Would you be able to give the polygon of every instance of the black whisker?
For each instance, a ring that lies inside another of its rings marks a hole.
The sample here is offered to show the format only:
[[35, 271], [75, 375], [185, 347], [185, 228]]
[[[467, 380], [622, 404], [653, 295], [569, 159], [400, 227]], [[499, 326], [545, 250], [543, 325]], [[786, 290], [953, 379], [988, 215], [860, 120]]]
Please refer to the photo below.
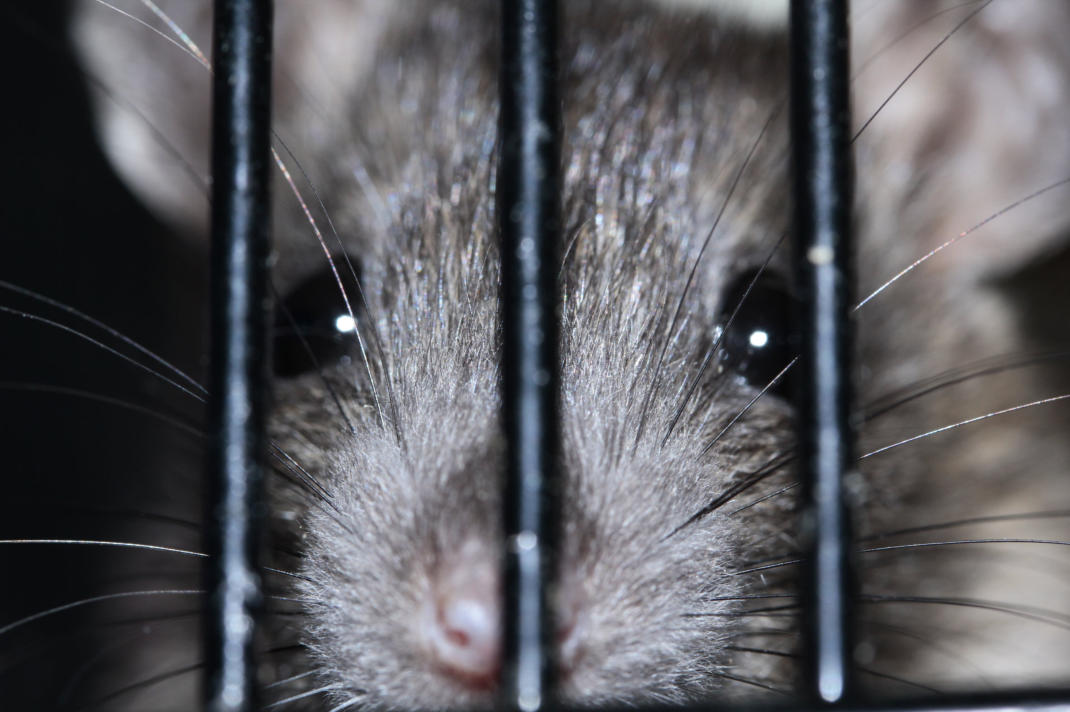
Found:
[[769, 127], [780, 112], [782, 105], [778, 105], [770, 114], [748, 151], [732, 181], [717, 214], [693, 263], [666, 333], [666, 337], [656, 365], [650, 377], [650, 386], [644, 399], [633, 448], [637, 448], [642, 436], [651, 400], [660, 383], [660, 375], [671, 340], [670, 336], [675, 329], [684, 307], [686, 297], [690, 289], [704, 254], [747, 168], [761, 143]]
[[1070, 617], [1048, 609], [982, 599], [964, 598], [952, 598], [866, 594], [860, 594], [858, 598], [861, 602], [878, 604], [882, 603], [936, 605], [971, 608], [996, 612], [1051, 625], [1070, 630]]
[[940, 390], [981, 377], [1027, 367], [1054, 360], [1070, 358], [1070, 351], [1058, 351], [1049, 353], [1022, 356], [1018, 355], [1003, 356], [948, 371], [926, 379], [890, 394], [875, 399], [862, 408], [862, 420], [869, 422], [907, 403]]
[[165, 413], [158, 409], [146, 406], [116, 397], [82, 389], [43, 383], [26, 383], [3, 381], [0, 385], [0, 390], [28, 392], [68, 396], [109, 405], [135, 413], [149, 416], [190, 435], [200, 438], [204, 438], [204, 432], [200, 427], [178, 416]]
[[1050, 510], [1015, 514], [982, 516], [955, 520], [922, 526], [911, 527], [868, 535], [860, 538], [860, 542], [872, 541], [910, 534], [922, 533], [961, 526], [990, 523], [1039, 519], [1070, 518], [1070, 510]]
[[127, 685], [83, 705], [73, 708], [75, 712], [97, 708], [101, 705], [133, 692], [170, 680], [199, 671], [204, 668], [205, 663], [200, 662], [168, 671]]
[[983, 5], [970, 13], [945, 35], [910, 71], [867, 119], [851, 139], [850, 143], [854, 143], [888, 104], [923, 65], [928, 61], [931, 56], [970, 20], [990, 4], [993, 0], [987, 0]]
[[700, 454], [704, 455], [747, 413], [754, 404], [782, 379], [785, 375], [797, 362], [799, 357], [797, 355], [737, 413], [728, 422], [722, 429], [704, 448]]
[[679, 420], [683, 415], [685, 408], [697, 389], [702, 377], [713, 358], [718, 352], [725, 336], [745, 302], [754, 286], [767, 268], [770, 262], [788, 234], [786, 231], [779, 238], [749, 282], [725, 323], [721, 325], [721, 329], [716, 338], [707, 350], [700, 365], [692, 379], [666, 430], [661, 444], [662, 448], [668, 440]]
[[685, 528], [694, 524], [726, 504], [740, 494], [747, 491], [792, 462], [795, 458], [794, 454], [778, 454], [762, 467], [746, 476], [741, 481], [730, 487], [683, 523], [671, 531], [663, 539], [667, 539], [675, 535]]

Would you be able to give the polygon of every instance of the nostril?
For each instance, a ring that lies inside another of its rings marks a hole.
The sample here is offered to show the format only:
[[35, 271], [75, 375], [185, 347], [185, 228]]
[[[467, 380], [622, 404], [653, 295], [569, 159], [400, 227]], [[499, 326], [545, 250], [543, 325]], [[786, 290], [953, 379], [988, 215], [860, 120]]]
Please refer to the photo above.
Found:
[[473, 566], [453, 567], [435, 581], [425, 605], [421, 631], [435, 665], [467, 686], [489, 688], [495, 684], [500, 664], [500, 608], [496, 569], [481, 563]]
[[438, 623], [450, 643], [457, 647], [471, 650], [495, 647], [496, 643], [497, 631], [496, 611], [496, 606], [490, 605], [488, 601], [474, 600], [470, 598], [455, 598], [442, 603], [438, 609]]

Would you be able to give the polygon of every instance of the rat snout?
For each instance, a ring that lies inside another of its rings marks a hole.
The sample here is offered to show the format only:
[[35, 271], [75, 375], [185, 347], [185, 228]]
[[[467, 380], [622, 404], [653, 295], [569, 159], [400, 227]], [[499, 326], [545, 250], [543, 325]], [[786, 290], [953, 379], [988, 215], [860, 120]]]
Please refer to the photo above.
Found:
[[435, 665], [464, 686], [477, 689], [491, 689], [496, 683], [500, 666], [501, 634], [500, 579], [496, 560], [482, 547], [470, 545], [464, 547], [442, 567], [432, 581], [421, 621], [421, 633]]

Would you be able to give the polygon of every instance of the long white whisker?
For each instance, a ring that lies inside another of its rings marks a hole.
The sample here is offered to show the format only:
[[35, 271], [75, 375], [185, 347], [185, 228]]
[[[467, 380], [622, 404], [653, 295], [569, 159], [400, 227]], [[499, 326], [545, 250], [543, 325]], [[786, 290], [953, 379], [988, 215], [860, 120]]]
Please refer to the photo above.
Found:
[[0, 280], [0, 287], [63, 311], [74, 316], [103, 331], [117, 340], [133, 348], [165, 368], [203, 394], [207, 392], [206, 388], [191, 376], [147, 347], [116, 329], [88, 314], [66, 304], [29, 289], [4, 280]]
[[316, 673], [314, 670], [309, 670], [271, 683], [265, 686], [266, 689], [269, 689], [285, 685], [307, 677]]
[[196, 60], [210, 70], [210, 65], [200, 49], [172, 21], [148, 0], [140, 0], [170, 26], [168, 27], [177, 33], [182, 41], [177, 40], [141, 19], [104, 0], [94, 0], [95, 2], [140, 25], [175, 46]]
[[933, 249], [903, 269], [867, 296], [852, 309], [854, 313], [896, 281], [945, 249], [1013, 209], [1052, 190], [1070, 182], [1070, 176], [1040, 189], [1024, 197], [1013, 202]]
[[148, 551], [164, 552], [207, 559], [207, 554], [200, 552], [178, 548], [132, 542], [103, 540], [61, 539], [0, 539], [0, 545], [11, 544], [46, 545], [79, 545], [126, 548]]
[[1070, 394], [1064, 394], [1031, 402], [992, 412], [931, 430], [874, 450], [859, 457], [859, 461], [914, 441], [984, 420], [1028, 408], [1063, 400], [1070, 398]]
[[205, 591], [194, 589], [181, 589], [177, 590], [155, 590], [131, 591], [107, 594], [82, 599], [45, 610], [17, 620], [0, 628], [0, 636], [29, 623], [62, 612], [94, 603], [125, 598], [174, 595], [178, 596], [203, 595]]
[[353, 697], [348, 700], [337, 706], [328, 711], [331, 712], [340, 712], [353, 706], [357, 704], [361, 701], [361, 697]]
[[207, 57], [187, 33], [165, 13], [151, 0], [141, 0], [144, 5], [165, 23], [168, 27], [182, 42], [188, 49], [191, 54], [196, 57], [203, 66], [211, 72], [211, 64]]
[[[339, 288], [347, 312], [354, 324], [358, 323], [353, 308], [334, 260], [316, 220], [302, 196], [288, 169], [273, 146], [272, 155], [277, 165], [298, 202], [306, 218], [327, 258], [329, 266]], [[375, 380], [368, 357], [366, 346], [358, 328], [353, 330], [358, 343], [363, 363], [369, 378], [369, 384], [381, 425], [385, 428], [385, 421]]]
[[193, 398], [199, 402], [205, 402], [205, 397], [200, 393], [195, 392], [159, 371], [83, 332], [60, 322], [35, 314], [4, 306], [0, 306], [0, 312], [6, 313], [50, 326], [80, 338], [163, 381]]
[[278, 707], [298, 700], [303, 699], [326, 692], [342, 688], [341, 683], [337, 683], [319, 688], [301, 693], [269, 704], [264, 707], [267, 709]]

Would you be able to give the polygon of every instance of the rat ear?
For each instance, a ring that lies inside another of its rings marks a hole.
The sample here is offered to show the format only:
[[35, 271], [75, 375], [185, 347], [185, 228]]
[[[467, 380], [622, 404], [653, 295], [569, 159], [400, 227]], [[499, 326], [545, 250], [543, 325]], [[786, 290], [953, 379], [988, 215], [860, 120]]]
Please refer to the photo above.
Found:
[[[862, 4], [853, 16], [852, 66], [856, 131], [872, 118], [856, 143], [860, 197], [896, 208], [899, 214], [869, 216], [902, 240], [915, 242], [911, 249], [919, 255], [1027, 196], [1070, 176], [1070, 49], [1065, 40], [1070, 23], [1070, 4], [1031, 0], [1013, 3], [969, 4], [927, 1]], [[1068, 187], [1062, 186], [1020, 204], [969, 236], [970, 246], [955, 247], [955, 269], [971, 277], [996, 277], [1058, 249], [1066, 234]], [[934, 224], [923, 224], [919, 216], [939, 216]]]
[[[138, 0], [116, 0], [109, 4], [81, 2], [72, 21], [74, 41], [84, 63], [89, 84], [96, 88], [94, 100], [98, 132], [108, 158], [133, 192], [182, 234], [207, 235], [210, 146], [212, 16], [210, 0], [156, 0], [160, 12]], [[313, 3], [280, 3], [276, 10], [274, 46], [273, 127], [303, 126], [295, 111], [314, 112], [320, 117], [343, 114], [348, 92], [371, 65], [377, 38], [391, 14], [389, 0], [319, 0]]]
[[[110, 6], [102, 3], [78, 3], [72, 19], [73, 37], [93, 93], [98, 134], [106, 154], [129, 188], [181, 234], [206, 234], [208, 207], [211, 73], [164, 19], [136, 0], [122, 0]], [[186, 35], [207, 64], [211, 48], [211, 2], [160, 2], [161, 11]]]

